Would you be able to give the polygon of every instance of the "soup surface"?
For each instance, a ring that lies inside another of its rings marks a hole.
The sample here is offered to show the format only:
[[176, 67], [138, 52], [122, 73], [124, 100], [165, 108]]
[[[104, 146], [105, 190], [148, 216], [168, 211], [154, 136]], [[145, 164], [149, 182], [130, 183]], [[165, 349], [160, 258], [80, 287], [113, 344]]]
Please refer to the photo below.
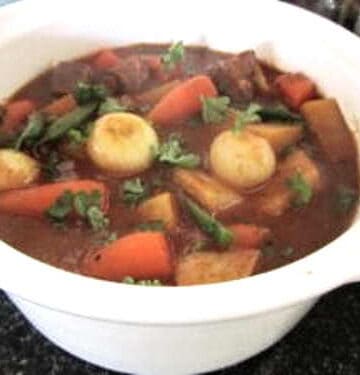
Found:
[[359, 193], [356, 145], [335, 100], [321, 97], [312, 81], [299, 72], [284, 73], [259, 61], [252, 50], [234, 55], [211, 50], [204, 47], [185, 47], [178, 43], [173, 45], [135, 45], [102, 51], [78, 60], [60, 63], [26, 85], [0, 108], [0, 238], [26, 254], [58, 267], [99, 278], [144, 285], [188, 285], [232, 280], [276, 268], [303, 257], [333, 240], [349, 227], [354, 216]]

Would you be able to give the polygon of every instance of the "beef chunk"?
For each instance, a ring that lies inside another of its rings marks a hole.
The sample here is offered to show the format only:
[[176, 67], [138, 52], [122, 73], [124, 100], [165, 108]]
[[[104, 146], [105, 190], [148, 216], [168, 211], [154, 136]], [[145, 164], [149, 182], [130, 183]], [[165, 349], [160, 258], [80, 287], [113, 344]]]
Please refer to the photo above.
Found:
[[228, 95], [233, 101], [240, 102], [247, 102], [252, 100], [255, 94], [256, 87], [263, 91], [266, 91], [268, 87], [265, 76], [263, 74], [261, 67], [256, 58], [254, 51], [246, 51], [236, 56], [220, 61], [209, 68], [209, 74], [222, 93]]
[[149, 79], [151, 74], [149, 63], [145, 56], [137, 55], [133, 55], [135, 56], [130, 56], [121, 60], [118, 65], [111, 69], [110, 71], [117, 80], [122, 92], [129, 93], [135, 93], [140, 91], [143, 89], [144, 85]]
[[52, 74], [51, 84], [52, 86], [52, 92], [57, 95], [66, 94], [72, 92], [75, 88], [78, 81], [87, 82], [91, 81], [92, 75], [92, 70], [90, 66], [86, 64], [79, 62], [64, 62], [57, 65], [54, 70]]

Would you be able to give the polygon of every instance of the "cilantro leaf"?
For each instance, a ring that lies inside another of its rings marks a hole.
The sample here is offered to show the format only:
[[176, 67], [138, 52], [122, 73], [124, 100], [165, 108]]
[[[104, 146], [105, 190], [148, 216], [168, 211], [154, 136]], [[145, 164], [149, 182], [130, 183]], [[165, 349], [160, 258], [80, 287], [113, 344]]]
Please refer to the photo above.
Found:
[[296, 207], [302, 207], [309, 203], [311, 200], [313, 196], [313, 192], [312, 188], [301, 173], [300, 172], [296, 172], [293, 176], [294, 177], [289, 178], [287, 182], [288, 187], [296, 194], [295, 197], [294, 202], [293, 202]]
[[161, 56], [161, 60], [164, 65], [166, 70], [171, 70], [175, 68], [177, 64], [184, 60], [185, 56], [185, 51], [184, 46], [182, 41], [179, 41], [179, 42], [172, 44], [165, 53]]
[[201, 96], [202, 108], [202, 118], [204, 123], [211, 124], [217, 124], [221, 123], [225, 121], [228, 115], [229, 108], [230, 102], [230, 98], [226, 96], [217, 97], [211, 98], [213, 97], [207, 97]]
[[111, 113], [123, 112], [127, 110], [127, 106], [121, 105], [117, 99], [112, 97], [109, 97], [104, 100], [99, 107], [98, 111], [98, 115], [101, 116], [106, 114]]
[[105, 100], [108, 94], [107, 91], [106, 87], [103, 85], [95, 85], [82, 82], [78, 82], [75, 89], [74, 94], [76, 101], [79, 105], [82, 105], [87, 104], [91, 102], [99, 102]]
[[357, 192], [354, 190], [345, 186], [340, 186], [337, 188], [336, 195], [336, 210], [341, 213], [346, 213], [350, 211], [358, 201], [359, 197]]
[[200, 158], [198, 155], [188, 152], [183, 149], [183, 141], [178, 135], [172, 134], [169, 138], [167, 142], [163, 143], [159, 148], [156, 153], [156, 159], [160, 162], [173, 166], [177, 166], [189, 169], [197, 167], [200, 163]]
[[233, 130], [235, 131], [233, 132], [239, 132], [243, 130], [246, 126], [247, 124], [261, 121], [261, 117], [258, 114], [259, 109], [262, 108], [258, 105], [253, 103], [248, 106], [248, 108], [242, 111], [236, 111], [235, 121]]
[[150, 192], [147, 184], [143, 183], [141, 179], [140, 178], [136, 178], [131, 180], [126, 180], [123, 184], [123, 201], [128, 205], [136, 205], [148, 197]]

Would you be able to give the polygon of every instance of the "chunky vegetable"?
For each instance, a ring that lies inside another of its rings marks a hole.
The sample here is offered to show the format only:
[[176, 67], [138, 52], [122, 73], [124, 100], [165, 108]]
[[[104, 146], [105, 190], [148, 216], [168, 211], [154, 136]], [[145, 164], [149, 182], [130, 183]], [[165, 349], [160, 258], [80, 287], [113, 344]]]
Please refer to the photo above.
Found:
[[44, 120], [43, 116], [39, 113], [35, 113], [31, 115], [30, 114], [28, 122], [26, 126], [21, 133], [17, 139], [14, 145], [14, 148], [18, 150], [22, 148], [23, 143], [27, 142], [27, 143], [31, 142], [32, 144], [36, 142], [39, 138], [43, 132], [44, 128]]
[[301, 107], [301, 111], [305, 118], [308, 124], [310, 129], [315, 135], [322, 148], [330, 160], [334, 162], [349, 159], [354, 157], [354, 144], [353, 139], [340, 110], [337, 103], [334, 99], [320, 99], [318, 100], [308, 101]]
[[302, 104], [308, 100], [313, 99], [316, 95], [316, 88], [314, 83], [307, 77], [300, 73], [292, 74], [294, 73], [287, 73], [282, 75], [281, 75], [276, 79], [275, 83], [280, 93], [283, 97], [285, 102], [293, 109], [298, 109]]
[[12, 214], [37, 217], [43, 216], [56, 202], [65, 192], [75, 193], [80, 192], [91, 193], [94, 191], [100, 191], [101, 199], [100, 207], [103, 212], [107, 212], [109, 201], [109, 194], [107, 189], [103, 183], [92, 180], [72, 180], [69, 181], [54, 183], [22, 189], [11, 190], [0, 194], [0, 212], [6, 212]]
[[113, 113], [100, 117], [96, 122], [94, 128], [87, 142], [87, 151], [90, 158], [96, 166], [105, 171], [116, 175], [125, 176], [132, 176], [145, 170], [151, 166], [155, 157], [154, 150], [158, 149], [158, 139], [155, 131], [145, 120], [138, 116], [128, 113]]
[[248, 131], [236, 132], [226, 131], [219, 134], [214, 140], [210, 149], [210, 161], [211, 167], [215, 174], [222, 180], [233, 187], [242, 189], [247, 188], [251, 188], [264, 182], [275, 172], [276, 164], [276, 160], [274, 152], [269, 143], [264, 139]]
[[174, 182], [178, 185], [189, 195], [212, 213], [218, 213], [241, 203], [244, 199], [237, 193], [209, 175], [199, 170], [193, 170], [193, 171], [181, 169], [177, 169], [174, 173]]
[[148, 106], [152, 107], [156, 105], [164, 96], [181, 84], [181, 80], [172, 80], [174, 81], [167, 82], [161, 85], [146, 91], [142, 93], [135, 96], [135, 100], [139, 105], [144, 106]]
[[72, 94], [68, 94], [56, 99], [44, 108], [41, 111], [47, 115], [56, 116], [62, 116], [72, 111], [76, 108], [77, 104], [76, 100]]
[[176, 269], [176, 283], [183, 286], [188, 285], [204, 284], [234, 280], [249, 276], [255, 272], [261, 257], [260, 250], [235, 250], [224, 252], [206, 251], [189, 255], [180, 260]]
[[160, 221], [165, 225], [166, 229], [170, 231], [176, 229], [179, 222], [179, 214], [178, 209], [175, 198], [173, 194], [169, 192], [165, 192], [157, 195], [148, 199], [139, 205], [137, 212], [143, 221], [148, 222], [153, 222]]
[[0, 149], [0, 191], [21, 188], [28, 186], [35, 182], [39, 176], [40, 172], [40, 167], [38, 162], [24, 153], [9, 149]]
[[150, 120], [159, 125], [170, 125], [174, 122], [185, 120], [200, 112], [202, 107], [201, 97], [213, 97], [217, 96], [217, 90], [210, 78], [204, 75], [200, 75], [189, 79], [173, 89], [159, 101], [159, 102], [151, 111], [148, 116]]
[[171, 257], [169, 247], [165, 236], [159, 232], [138, 232], [122, 237], [84, 259], [82, 266], [83, 272], [88, 275], [108, 280], [117, 281], [122, 281], [125, 277], [129, 276], [136, 279], [168, 279], [172, 274], [173, 270]]
[[252, 249], [259, 249], [263, 247], [265, 243], [269, 240], [271, 236], [271, 231], [267, 228], [249, 224], [243, 224], [239, 223], [239, 224], [230, 225], [229, 229], [233, 232], [234, 236], [234, 241], [233, 245], [235, 248]]
[[32, 100], [24, 99], [8, 103], [5, 108], [5, 114], [2, 121], [1, 126], [2, 131], [6, 133], [13, 133], [17, 131], [19, 127], [35, 109], [35, 104]]
[[98, 53], [93, 61], [94, 66], [99, 69], [109, 69], [115, 66], [119, 63], [120, 59], [113, 50], [108, 49], [104, 49], [106, 50], [103, 50]]
[[228, 247], [232, 243], [233, 239], [233, 233], [228, 229], [194, 202], [187, 198], [185, 202], [190, 214], [194, 219], [197, 224], [200, 228], [214, 239], [217, 244], [223, 247]]

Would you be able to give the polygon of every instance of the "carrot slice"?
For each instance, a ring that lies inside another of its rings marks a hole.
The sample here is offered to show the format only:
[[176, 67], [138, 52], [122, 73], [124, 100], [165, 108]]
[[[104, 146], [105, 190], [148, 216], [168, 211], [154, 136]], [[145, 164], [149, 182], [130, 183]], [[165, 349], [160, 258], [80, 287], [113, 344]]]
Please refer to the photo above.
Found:
[[101, 51], [95, 58], [93, 63], [95, 64], [93, 65], [99, 69], [107, 69], [111, 68], [115, 66], [119, 63], [120, 59], [113, 50], [106, 49], [106, 50]]
[[65, 191], [70, 191], [74, 193], [82, 191], [88, 193], [98, 190], [101, 194], [101, 207], [104, 212], [108, 211], [109, 201], [109, 192], [105, 185], [101, 182], [93, 180], [72, 180], [70, 181], [61, 182], [21, 189], [11, 190], [0, 194], [0, 212], [4, 212], [12, 214], [36, 217], [41, 217], [56, 201]]
[[82, 265], [82, 271], [87, 275], [113, 281], [122, 281], [127, 275], [137, 279], [166, 279], [170, 277], [173, 271], [169, 247], [164, 234], [157, 232], [137, 232], [122, 237], [100, 250], [90, 256], [85, 258]]
[[75, 99], [73, 95], [71, 94], [67, 94], [55, 100], [44, 108], [43, 107], [43, 112], [48, 115], [61, 116], [71, 111], [76, 108], [77, 104]]
[[314, 83], [307, 77], [300, 73], [294, 74], [285, 74], [281, 75], [275, 80], [275, 84], [281, 94], [288, 105], [294, 109], [298, 109], [304, 102], [313, 98], [316, 96], [316, 88]]
[[10, 133], [17, 132], [18, 128], [27, 118], [35, 109], [35, 104], [30, 100], [24, 99], [8, 103], [6, 107], [6, 110], [2, 125], [1, 127], [4, 132]]
[[270, 238], [271, 234], [270, 230], [267, 228], [254, 225], [243, 224], [239, 223], [231, 226], [229, 228], [234, 234], [234, 243], [235, 247], [246, 248], [246, 249], [251, 248], [261, 248], [268, 239]]
[[156, 124], [163, 125], [168, 125], [174, 122], [188, 119], [190, 117], [200, 111], [202, 107], [201, 96], [209, 97], [213, 97], [217, 96], [217, 90], [210, 78], [204, 75], [198, 75], [184, 82], [172, 90], [160, 100], [160, 101], [152, 110], [149, 114], [149, 119]]

